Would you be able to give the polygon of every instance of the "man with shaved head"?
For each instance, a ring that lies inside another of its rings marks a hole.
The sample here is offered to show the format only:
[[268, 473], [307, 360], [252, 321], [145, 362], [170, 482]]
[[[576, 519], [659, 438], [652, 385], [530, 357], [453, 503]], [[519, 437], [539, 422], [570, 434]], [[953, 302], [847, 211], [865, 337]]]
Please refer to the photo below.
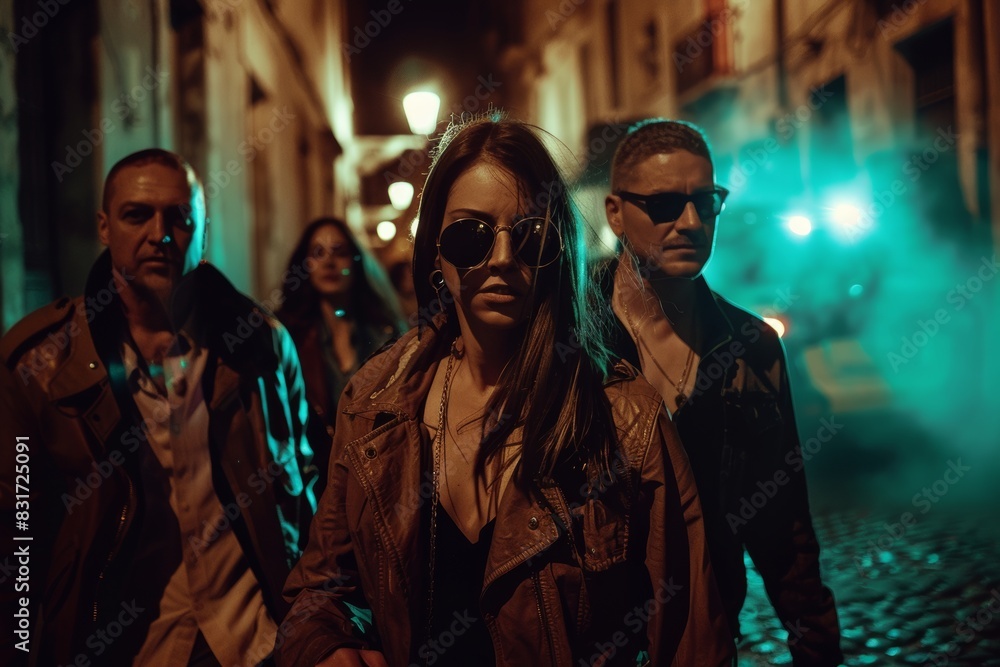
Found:
[[[99, 239], [106, 248], [93, 266], [83, 297], [61, 299], [27, 316], [0, 340], [0, 511], [2, 544], [30, 544], [30, 588], [0, 587], [3, 619], [20, 618], [16, 645], [7, 640], [0, 649], [0, 663], [79, 665], [255, 665], [267, 662], [287, 607], [280, 590], [305, 541], [314, 507], [311, 449], [304, 436], [307, 408], [299, 363], [288, 333], [261, 306], [235, 289], [218, 270], [203, 261], [207, 238], [205, 196], [196, 173], [178, 154], [150, 148], [125, 157], [108, 172], [97, 222]], [[13, 463], [30, 462], [30, 485]]]
[[616, 352], [636, 365], [659, 391], [676, 424], [697, 481], [711, 563], [731, 630], [739, 636], [739, 615], [747, 593], [744, 547], [762, 576], [770, 600], [789, 633], [788, 642], [795, 667], [839, 665], [842, 660], [839, 626], [832, 593], [821, 583], [819, 550], [810, 515], [803, 463], [792, 405], [784, 352], [777, 333], [758, 316], [740, 308], [709, 289], [702, 273], [714, 249], [718, 219], [729, 191], [717, 184], [710, 149], [702, 131], [690, 123], [658, 119], [637, 124], [621, 142], [612, 161], [611, 192], [605, 199], [607, 220], [624, 248], [604, 283], [618, 324]]

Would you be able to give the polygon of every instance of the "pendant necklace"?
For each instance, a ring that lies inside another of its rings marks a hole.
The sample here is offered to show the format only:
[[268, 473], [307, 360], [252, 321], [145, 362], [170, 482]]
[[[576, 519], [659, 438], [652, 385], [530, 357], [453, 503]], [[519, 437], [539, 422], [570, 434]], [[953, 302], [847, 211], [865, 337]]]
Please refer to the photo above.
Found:
[[[628, 305], [628, 296], [622, 299], [626, 318], [634, 339], [644, 350], [662, 376], [673, 386], [677, 394], [676, 399], [676, 413], [689, 398], [684, 391], [693, 366], [694, 352], [693, 346], [688, 346], [688, 351], [681, 377], [676, 381], [670, 376], [658, 361], [646, 342], [639, 335], [638, 326], [632, 318]], [[673, 321], [667, 316], [668, 322], [674, 325]]]

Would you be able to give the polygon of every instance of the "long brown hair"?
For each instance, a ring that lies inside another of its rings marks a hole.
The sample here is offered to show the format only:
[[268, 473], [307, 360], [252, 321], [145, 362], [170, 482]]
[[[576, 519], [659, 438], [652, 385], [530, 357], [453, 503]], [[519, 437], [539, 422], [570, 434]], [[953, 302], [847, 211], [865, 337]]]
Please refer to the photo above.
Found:
[[[286, 277], [307, 267], [310, 242], [317, 231], [327, 225], [337, 229], [346, 237], [352, 253], [352, 272], [354, 276], [354, 284], [350, 298], [352, 308], [358, 323], [378, 327], [390, 327], [398, 333], [407, 329], [396, 295], [384, 270], [365, 248], [358, 243], [345, 221], [338, 218], [324, 217], [310, 222], [303, 231], [289, 261]], [[282, 290], [282, 304], [277, 316], [292, 329], [313, 324], [321, 318], [319, 295], [308, 279], [284, 283]]]
[[[493, 113], [450, 125], [433, 154], [432, 164], [421, 197], [413, 258], [414, 282], [421, 313], [435, 312], [443, 306], [429, 281], [438, 253], [436, 245], [441, 230], [449, 190], [456, 179], [473, 164], [484, 160], [514, 174], [521, 194], [559, 228], [565, 248], [555, 264], [535, 271], [531, 309], [518, 349], [498, 380], [498, 385], [486, 407], [482, 440], [476, 467], [477, 474], [484, 474], [487, 464], [497, 459], [514, 428], [523, 426], [521, 458], [515, 480], [524, 486], [537, 475], [550, 476], [562, 457], [579, 453], [605, 471], [609, 466], [609, 452], [616, 435], [603, 385], [610, 358], [596, 313], [591, 312], [581, 220], [574, 209], [564, 177], [541, 140], [540, 129]], [[449, 322], [455, 322], [454, 305], [445, 302]]]

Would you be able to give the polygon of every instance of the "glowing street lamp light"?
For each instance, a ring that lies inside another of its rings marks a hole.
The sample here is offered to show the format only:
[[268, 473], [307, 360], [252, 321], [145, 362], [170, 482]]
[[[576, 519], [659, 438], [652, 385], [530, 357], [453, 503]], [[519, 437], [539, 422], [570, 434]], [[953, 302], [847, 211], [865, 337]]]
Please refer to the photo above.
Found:
[[388, 243], [395, 237], [397, 230], [395, 223], [391, 221], [380, 221], [376, 227], [376, 234], [381, 241]]
[[408, 209], [412, 201], [414, 193], [414, 188], [411, 183], [404, 181], [398, 181], [388, 185], [388, 194], [392, 205], [396, 210], [404, 211]]
[[850, 230], [861, 222], [862, 214], [861, 208], [848, 203], [841, 203], [834, 206], [831, 212], [831, 218], [833, 222], [843, 229]]
[[866, 219], [863, 209], [851, 201], [842, 201], [834, 204], [830, 211], [830, 219], [834, 224], [842, 239], [849, 242], [854, 242], [861, 236], [867, 234], [870, 230], [871, 218]]
[[407, 94], [402, 101], [410, 131], [414, 134], [430, 135], [435, 131], [437, 124], [437, 118], [440, 107], [440, 98], [437, 94], [427, 91], [418, 91]]

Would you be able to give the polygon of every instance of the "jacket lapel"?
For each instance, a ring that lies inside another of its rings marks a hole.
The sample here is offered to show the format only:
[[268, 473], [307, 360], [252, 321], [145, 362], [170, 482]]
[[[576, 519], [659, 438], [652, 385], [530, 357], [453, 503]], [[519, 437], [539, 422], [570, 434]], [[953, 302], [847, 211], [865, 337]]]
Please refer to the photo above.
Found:
[[[484, 607], [490, 606], [489, 597], [492, 587], [499, 579], [519, 566], [530, 561], [556, 543], [568, 528], [571, 520], [568, 514], [561, 511], [565, 506], [561, 491], [556, 487], [535, 488], [527, 493], [512, 480], [504, 491], [499, 504], [493, 536], [488, 557], [481, 598]], [[543, 499], [548, 508], [542, 506]]]
[[432, 485], [429, 473], [422, 474], [421, 437], [419, 425], [404, 414], [397, 414], [392, 420], [346, 445], [344, 455], [362, 486], [371, 505], [375, 527], [390, 564], [387, 582], [389, 592], [409, 596], [411, 592], [411, 573], [414, 563], [419, 562], [420, 545], [421, 507], [430, 500]]
[[72, 344], [67, 347], [68, 356], [52, 379], [49, 388], [49, 396], [53, 403], [70, 402], [83, 398], [82, 406], [85, 422], [97, 438], [97, 442], [106, 443], [119, 425], [122, 415], [112, 390], [111, 384], [105, 380], [110, 379], [113, 373], [123, 373], [120, 356], [105, 360], [100, 357], [86, 323], [83, 308], [77, 307], [73, 319], [66, 329], [68, 337], [71, 326], [75, 325], [77, 333], [70, 337]]
[[[209, 403], [209, 444], [213, 468], [212, 478], [216, 494], [224, 506], [237, 506], [244, 520], [233, 523], [233, 528], [260, 583], [265, 602], [273, 615], [283, 615], [288, 606], [281, 597], [280, 584], [272, 588], [285, 574], [265, 571], [265, 564], [287, 563], [289, 557], [281, 524], [272, 504], [278, 500], [269, 486], [283, 484], [270, 466], [267, 442], [259, 443], [251, 420], [260, 418], [252, 405], [245, 405], [240, 395], [240, 373], [217, 358], [206, 366], [203, 383]], [[266, 421], [259, 430], [267, 437]]]

